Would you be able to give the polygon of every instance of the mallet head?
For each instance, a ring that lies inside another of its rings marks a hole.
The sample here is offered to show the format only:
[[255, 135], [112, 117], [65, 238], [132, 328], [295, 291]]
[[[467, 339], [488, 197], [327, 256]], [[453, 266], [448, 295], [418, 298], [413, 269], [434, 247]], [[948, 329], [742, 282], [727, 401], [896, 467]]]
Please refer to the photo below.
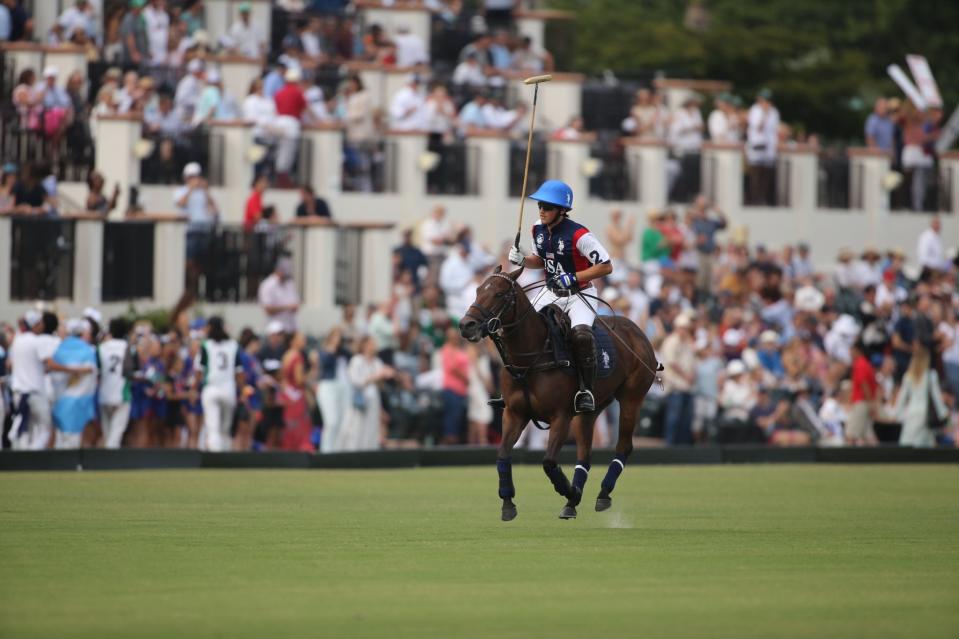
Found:
[[525, 79], [523, 83], [529, 85], [536, 84], [551, 81], [553, 76], [549, 74], [545, 74], [543, 75], [533, 76]]

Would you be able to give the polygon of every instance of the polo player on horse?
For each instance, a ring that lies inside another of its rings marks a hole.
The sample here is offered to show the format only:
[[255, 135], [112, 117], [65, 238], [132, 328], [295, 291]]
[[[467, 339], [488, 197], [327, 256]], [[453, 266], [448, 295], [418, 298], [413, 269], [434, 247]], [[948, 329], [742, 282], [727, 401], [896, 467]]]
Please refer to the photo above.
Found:
[[[584, 226], [568, 218], [573, 204], [573, 192], [569, 185], [559, 180], [547, 180], [529, 198], [538, 202], [540, 223], [532, 227], [532, 243], [534, 254], [525, 255], [516, 247], [511, 247], [508, 259], [513, 265], [526, 267], [520, 279], [530, 283], [546, 280], [547, 291], [534, 289], [526, 292], [537, 311], [550, 304], [555, 304], [569, 317], [572, 328], [572, 349], [579, 378], [579, 389], [574, 398], [574, 410], [578, 413], [590, 413], [596, 410], [593, 386], [596, 374], [596, 349], [592, 329], [595, 313], [578, 292], [594, 289], [591, 280], [609, 275], [613, 269], [609, 254], [597, 237]], [[546, 278], [541, 272], [545, 266]]]

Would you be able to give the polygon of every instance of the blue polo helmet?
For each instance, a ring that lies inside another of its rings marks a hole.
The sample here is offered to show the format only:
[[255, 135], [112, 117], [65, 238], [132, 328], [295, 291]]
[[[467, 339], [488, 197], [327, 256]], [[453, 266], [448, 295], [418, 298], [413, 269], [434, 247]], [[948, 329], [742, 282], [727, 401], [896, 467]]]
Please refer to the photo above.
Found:
[[532, 200], [554, 205], [567, 210], [572, 209], [573, 205], [573, 191], [569, 185], [559, 180], [547, 180], [533, 193], [528, 197]]

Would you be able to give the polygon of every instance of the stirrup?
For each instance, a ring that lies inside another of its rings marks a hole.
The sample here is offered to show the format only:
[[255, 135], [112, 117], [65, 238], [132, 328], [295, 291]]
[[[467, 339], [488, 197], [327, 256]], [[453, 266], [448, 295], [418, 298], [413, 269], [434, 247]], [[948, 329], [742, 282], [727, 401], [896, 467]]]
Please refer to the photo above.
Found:
[[501, 409], [505, 408], [505, 400], [502, 396], [497, 398], [491, 398], [487, 401], [487, 405], [491, 407]]
[[590, 390], [585, 389], [577, 392], [574, 398], [574, 410], [578, 413], [587, 413], [595, 411], [595, 398]]

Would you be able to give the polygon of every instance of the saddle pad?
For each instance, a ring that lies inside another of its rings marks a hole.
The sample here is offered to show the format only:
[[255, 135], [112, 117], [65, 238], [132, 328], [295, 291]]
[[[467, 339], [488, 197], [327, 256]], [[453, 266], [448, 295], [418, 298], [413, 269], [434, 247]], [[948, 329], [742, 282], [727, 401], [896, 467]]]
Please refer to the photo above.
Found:
[[[612, 374], [616, 367], [618, 358], [613, 336], [600, 323], [595, 323], [592, 328], [596, 346], [597, 378], [602, 379]], [[568, 360], [573, 367], [564, 370], [570, 373], [575, 373], [575, 363], [567, 336], [564, 332], [563, 328], [558, 325], [553, 313], [562, 313], [558, 309], [554, 309], [547, 306], [539, 312], [546, 323], [548, 329], [550, 342], [552, 344], [555, 361]]]
[[597, 354], [597, 378], [605, 378], [612, 374], [618, 363], [617, 349], [614, 343], [614, 338], [606, 328], [599, 323], [595, 323], [592, 328], [596, 344]]

